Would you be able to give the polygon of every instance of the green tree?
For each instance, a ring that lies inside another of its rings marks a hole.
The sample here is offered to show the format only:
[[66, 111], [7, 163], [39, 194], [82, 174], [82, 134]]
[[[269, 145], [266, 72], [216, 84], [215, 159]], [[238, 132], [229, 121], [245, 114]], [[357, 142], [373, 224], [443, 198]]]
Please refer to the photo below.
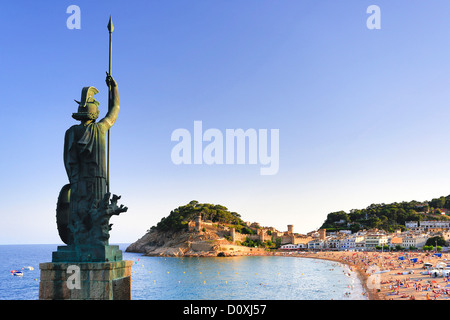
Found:
[[281, 246], [281, 238], [276, 238], [275, 242], [275, 246], [276, 248], [280, 248]]
[[446, 242], [444, 238], [441, 236], [436, 236], [434, 237], [428, 238], [425, 245], [434, 247], [437, 246], [446, 246]]
[[369, 224], [368, 224], [370, 228], [380, 228], [381, 224], [381, 219], [377, 218], [379, 217], [374, 216], [369, 219]]
[[252, 235], [256, 233], [251, 229], [247, 227], [242, 227], [240, 231], [240, 233], [245, 234], [250, 234]]
[[443, 208], [445, 206], [446, 202], [446, 198], [444, 196], [440, 196], [442, 197], [432, 199], [429, 203], [430, 206], [434, 208]]
[[[405, 221], [420, 221], [429, 218], [426, 213], [428, 208], [424, 203], [413, 200], [413, 201], [387, 204], [383, 203], [379, 204], [372, 204], [364, 209], [352, 209], [348, 214], [343, 211], [330, 212], [321, 227], [331, 231], [341, 230], [345, 228], [349, 228], [354, 232], [362, 229], [375, 228], [382, 229], [391, 232], [397, 229], [405, 230]], [[432, 209], [445, 207], [450, 209], [450, 194], [449, 196], [436, 198], [428, 202]], [[443, 220], [448, 219], [448, 216], [435, 216], [433, 219]], [[340, 223], [345, 221], [345, 224]], [[347, 227], [348, 223], [351, 226]]]
[[187, 229], [189, 221], [194, 220], [198, 214], [201, 214], [203, 220], [210, 220], [213, 222], [226, 223], [238, 226], [244, 225], [244, 222], [236, 212], [231, 212], [225, 207], [221, 205], [215, 205], [206, 203], [202, 204], [195, 200], [194, 200], [185, 205], [177, 208], [171, 211], [167, 217], [163, 217], [157, 225], [152, 227], [150, 231], [154, 229], [161, 231], [178, 231]]

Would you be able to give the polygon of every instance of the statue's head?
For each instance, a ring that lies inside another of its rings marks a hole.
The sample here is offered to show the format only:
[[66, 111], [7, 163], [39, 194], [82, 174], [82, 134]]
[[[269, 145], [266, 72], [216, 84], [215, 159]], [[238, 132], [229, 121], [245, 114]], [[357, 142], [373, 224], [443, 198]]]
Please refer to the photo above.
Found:
[[81, 101], [74, 100], [78, 105], [78, 112], [72, 114], [72, 117], [77, 120], [83, 121], [84, 120], [95, 120], [99, 117], [99, 112], [98, 105], [99, 107], [99, 102], [95, 100], [93, 96], [99, 92], [96, 88], [91, 86], [92, 87], [84, 87], [82, 90]]

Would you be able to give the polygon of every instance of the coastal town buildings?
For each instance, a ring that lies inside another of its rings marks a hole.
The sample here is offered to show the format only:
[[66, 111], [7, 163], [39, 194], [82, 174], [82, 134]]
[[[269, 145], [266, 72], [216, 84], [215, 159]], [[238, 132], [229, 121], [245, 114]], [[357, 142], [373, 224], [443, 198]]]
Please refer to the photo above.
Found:
[[394, 249], [399, 246], [401, 247], [403, 243], [403, 239], [400, 235], [396, 234], [391, 237], [388, 238], [388, 245], [390, 249]]
[[405, 227], [410, 230], [412, 231], [421, 232], [431, 232], [441, 230], [449, 230], [450, 228], [450, 221], [441, 221], [431, 220], [428, 220], [424, 221], [406, 221], [405, 223]]
[[422, 249], [425, 245], [428, 239], [435, 236], [442, 236], [446, 241], [450, 241], [450, 221], [407, 221], [405, 224], [407, 230], [402, 233], [399, 229], [390, 234], [384, 231], [375, 229], [369, 230], [364, 230], [353, 234], [348, 230], [344, 230], [337, 232], [327, 232], [323, 228], [308, 234], [312, 239], [305, 244], [299, 245], [295, 243], [288, 243], [284, 244], [279, 248], [282, 250], [300, 250], [304, 249], [315, 250], [342, 251], [372, 251], [378, 248], [383, 248], [394, 249], [398, 247], [407, 248]]
[[429, 237], [427, 234], [420, 234], [418, 235], [414, 234], [410, 234], [405, 236], [402, 240], [402, 246], [406, 248], [413, 248], [422, 249], [426, 242]]
[[378, 247], [382, 247], [388, 243], [388, 234], [382, 231], [375, 230], [371, 232], [370, 233], [369, 231], [365, 237], [365, 249], [370, 251], [371, 250], [375, 250], [377, 246]]
[[317, 239], [311, 240], [313, 241], [308, 242], [308, 249], [313, 250], [321, 250], [325, 249], [325, 240]]
[[310, 232], [305, 235], [294, 233], [294, 225], [287, 225], [287, 231], [281, 232], [272, 227], [263, 227], [257, 223], [246, 222], [246, 226], [252, 230], [252, 233], [243, 233], [232, 225], [223, 225], [202, 220], [201, 213], [196, 218], [188, 223], [189, 230], [200, 233], [209, 230], [213, 230], [220, 231], [223, 237], [228, 239], [233, 245], [237, 245], [248, 240], [263, 242], [269, 240], [278, 245], [280, 250], [312, 250], [316, 251], [320, 250], [335, 251], [372, 251], [382, 248], [388, 250], [396, 249], [400, 247], [407, 249], [422, 249], [425, 245], [428, 239], [435, 236], [442, 236], [446, 241], [450, 241], [450, 221], [405, 221], [406, 230], [402, 232], [399, 229], [392, 233], [376, 229], [364, 230], [353, 233], [349, 230], [344, 230], [329, 232], [325, 229], [321, 229]]
[[364, 247], [364, 243], [365, 239], [363, 234], [359, 233], [358, 233], [354, 235], [350, 235], [346, 237], [341, 241], [340, 248], [341, 251], [351, 251], [358, 250]]

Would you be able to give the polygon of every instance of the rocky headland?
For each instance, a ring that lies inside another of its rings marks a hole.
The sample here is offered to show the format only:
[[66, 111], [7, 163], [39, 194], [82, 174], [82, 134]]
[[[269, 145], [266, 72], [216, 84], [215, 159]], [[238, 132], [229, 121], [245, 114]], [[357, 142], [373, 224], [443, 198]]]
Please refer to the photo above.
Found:
[[231, 253], [225, 253], [227, 246], [231, 244], [225, 239], [213, 232], [204, 232], [200, 233], [184, 230], [176, 232], [152, 230], [130, 245], [126, 250], [128, 252], [133, 252], [142, 253], [148, 256], [173, 256], [177, 257], [184, 256], [215, 256], [222, 255], [227, 256]]
[[240, 215], [234, 212], [230, 212], [227, 208], [220, 205], [202, 204], [192, 200], [190, 203], [171, 211], [170, 215], [161, 219], [159, 223], [151, 228], [147, 233], [128, 247], [125, 251], [140, 253], [149, 256], [172, 256], [176, 257], [187, 256], [225, 256], [248, 255], [258, 255], [267, 254], [267, 249], [274, 248], [275, 244], [268, 235], [268, 228], [261, 228], [257, 223], [249, 224], [240, 219]]

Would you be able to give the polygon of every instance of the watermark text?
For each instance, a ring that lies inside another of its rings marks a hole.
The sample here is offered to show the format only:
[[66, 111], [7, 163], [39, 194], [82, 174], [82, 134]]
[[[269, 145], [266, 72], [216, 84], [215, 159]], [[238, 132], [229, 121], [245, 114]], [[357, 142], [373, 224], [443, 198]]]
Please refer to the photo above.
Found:
[[[243, 129], [226, 129], [224, 135], [221, 130], [214, 128], [210, 128], [203, 132], [203, 125], [202, 121], [194, 121], [193, 135], [189, 130], [182, 128], [177, 129], [172, 132], [171, 141], [179, 142], [172, 148], [171, 155], [171, 159], [173, 163], [177, 165], [184, 164], [205, 164], [209, 165], [218, 164], [218, 165], [225, 164], [229, 165], [236, 164], [251, 164], [249, 165], [261, 164], [260, 175], [276, 175], [279, 169], [279, 129], [270, 129], [270, 143], [268, 129], [261, 129], [257, 130], [251, 128], [244, 131]], [[269, 151], [269, 142], [270, 144], [270, 154]]]

